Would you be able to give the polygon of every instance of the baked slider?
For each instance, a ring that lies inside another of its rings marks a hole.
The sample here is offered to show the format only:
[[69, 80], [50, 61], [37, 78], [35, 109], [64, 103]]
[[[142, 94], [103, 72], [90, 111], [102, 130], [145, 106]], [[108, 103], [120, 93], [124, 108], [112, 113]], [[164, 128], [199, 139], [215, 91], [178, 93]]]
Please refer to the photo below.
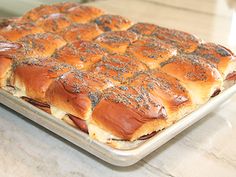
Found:
[[103, 14], [104, 12], [100, 9], [93, 7], [81, 5], [82, 6], [76, 6], [69, 9], [65, 12], [67, 14], [68, 18], [72, 20], [73, 22], [80, 23], [86, 23], [90, 21]]
[[73, 68], [69, 65], [64, 63], [60, 63], [52, 59], [48, 58], [43, 58], [39, 59], [37, 58], [33, 58], [31, 59], [23, 60], [23, 61], [16, 63], [14, 67], [13, 74], [11, 82], [11, 85], [15, 87], [15, 91], [14, 95], [20, 97], [26, 97], [30, 98], [39, 102], [46, 103], [45, 94], [51, 82], [59, 76]]
[[55, 14], [46, 15], [40, 18], [36, 21], [36, 25], [40, 27], [46, 32], [58, 33], [60, 32], [67, 27], [71, 25], [72, 22], [68, 19], [66, 15], [61, 13], [53, 13]]
[[79, 69], [87, 70], [91, 65], [100, 60], [105, 55], [106, 55], [105, 49], [103, 48], [98, 44], [92, 41], [82, 41], [78, 40], [70, 43], [55, 51], [55, 52], [53, 55], [53, 57], [59, 61], [65, 62], [70, 64], [74, 66]]
[[66, 42], [61, 36], [51, 33], [39, 33], [35, 34], [30, 34], [20, 39], [18, 42], [22, 44], [24, 48], [23, 49], [21, 52], [23, 53], [25, 58], [42, 58], [51, 56], [57, 48], [59, 48], [66, 44]]
[[44, 31], [43, 29], [37, 26], [33, 23], [10, 23], [10, 24], [2, 28], [0, 28], [0, 35], [6, 39], [12, 41], [16, 41], [25, 36], [29, 34], [43, 33]]
[[124, 17], [118, 15], [114, 15], [104, 14], [106, 15], [102, 15], [95, 19], [93, 22], [97, 24], [101, 30], [105, 32], [110, 31], [118, 31], [125, 30], [131, 26], [131, 21]]
[[[100, 98], [102, 90], [111, 86], [111, 83], [107, 82], [105, 78], [98, 75], [94, 75], [93, 73], [82, 72], [78, 70], [73, 70], [66, 73], [61, 76], [57, 79], [52, 82], [48, 89], [46, 93], [46, 97], [47, 101], [50, 105], [52, 115], [60, 119], [62, 119], [71, 124], [71, 122], [68, 122], [68, 116], [74, 123], [79, 129], [86, 130], [87, 125], [85, 121], [89, 119], [91, 115], [92, 111], [94, 107], [98, 102]], [[84, 126], [80, 127], [80, 125], [81, 124]], [[77, 123], [80, 122], [80, 124]]]
[[212, 43], [204, 43], [200, 44], [193, 54], [196, 55], [200, 56], [206, 60], [217, 68], [221, 74], [224, 80], [228, 77], [228, 78], [233, 76], [232, 74], [235, 70], [236, 72], [236, 58], [234, 54], [228, 49], [220, 45]]
[[161, 70], [172, 76], [177, 78], [189, 92], [191, 96], [194, 103], [199, 105], [204, 103], [208, 101], [210, 97], [217, 95], [222, 89], [223, 80], [218, 70], [212, 65], [203, 59], [203, 58], [193, 55], [181, 54], [183, 55], [178, 55], [171, 58], [164, 62], [160, 63], [160, 70]]
[[157, 26], [155, 30], [153, 31], [152, 36], [162, 40], [167, 43], [168, 43], [177, 47], [180, 52], [184, 52], [189, 53], [193, 52], [198, 46], [200, 42], [198, 38], [195, 36], [191, 34], [181, 31], [167, 28], [163, 27]]
[[102, 32], [95, 23], [89, 23], [83, 24], [73, 23], [73, 24], [66, 28], [60, 33], [67, 42], [71, 42], [77, 40], [83, 40], [90, 41], [94, 39], [96, 37], [102, 33]]
[[93, 65], [89, 71], [95, 74], [100, 74], [104, 75], [107, 79], [109, 79], [116, 84], [127, 82], [129, 78], [133, 76], [136, 72], [141, 71], [147, 70], [148, 69], [145, 64], [134, 58], [127, 55], [111, 54], [102, 57], [101, 61], [98, 62]]
[[113, 31], [109, 32], [106, 32], [98, 36], [95, 40], [97, 42], [102, 46], [108, 50], [111, 52], [109, 53], [121, 53], [119, 54], [125, 53], [126, 50], [129, 44], [130, 45], [133, 41], [137, 40], [138, 36], [134, 33], [129, 31]]
[[153, 38], [149, 37], [143, 37], [130, 44], [128, 47], [126, 52], [144, 63], [151, 69], [157, 68], [161, 62], [168, 60], [168, 59], [177, 54], [177, 49], [171, 45], [168, 44], [158, 39]]

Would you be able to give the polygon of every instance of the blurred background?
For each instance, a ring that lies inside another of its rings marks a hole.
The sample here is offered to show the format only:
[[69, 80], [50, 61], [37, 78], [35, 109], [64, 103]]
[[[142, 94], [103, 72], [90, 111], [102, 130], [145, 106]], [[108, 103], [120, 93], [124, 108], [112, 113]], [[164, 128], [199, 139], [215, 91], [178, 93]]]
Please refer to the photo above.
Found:
[[[38, 6], [42, 4], [50, 4], [58, 2], [63, 2], [66, 0], [0, 0], [0, 17], [6, 17], [19, 16], [21, 15], [28, 10], [29, 10], [34, 7]], [[83, 3], [87, 2], [96, 1], [94, 0], [67, 0], [72, 2], [74, 1]]]

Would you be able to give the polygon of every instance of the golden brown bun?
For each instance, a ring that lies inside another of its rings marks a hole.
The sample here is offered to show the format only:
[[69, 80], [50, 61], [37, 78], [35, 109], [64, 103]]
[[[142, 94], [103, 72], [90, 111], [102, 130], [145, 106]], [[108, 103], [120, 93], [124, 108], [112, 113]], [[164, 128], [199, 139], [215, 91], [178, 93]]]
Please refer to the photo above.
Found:
[[71, 69], [71, 66], [70, 66], [66, 64], [59, 63], [54, 60], [50, 59], [29, 59], [18, 63], [15, 67], [13, 73], [12, 85], [20, 92], [16, 93], [16, 95], [20, 97], [25, 96], [40, 102], [46, 102], [45, 97], [45, 93], [51, 82], [60, 75]]
[[143, 72], [139, 72], [136, 76], [131, 79], [130, 84], [132, 86], [140, 86], [153, 96], [157, 98], [159, 98], [159, 100], [163, 105], [167, 113], [167, 121], [173, 123], [171, 122], [176, 121], [192, 111], [195, 106], [192, 102], [191, 97], [188, 92], [181, 84], [179, 80], [157, 69], [153, 70], [151, 70]]
[[32, 34], [41, 33], [45, 31], [41, 28], [32, 23], [12, 23], [7, 26], [3, 28], [0, 29], [0, 35], [4, 37], [6, 39], [12, 41], [16, 41], [21, 38], [29, 34]]
[[226, 78], [228, 74], [233, 73], [231, 72], [236, 71], [236, 59], [233, 53], [224, 47], [223, 46], [212, 43], [202, 43], [204, 44], [200, 44], [194, 53], [195, 55], [199, 55], [200, 56], [212, 64], [215, 65], [220, 72], [224, 80]]
[[193, 102], [197, 104], [202, 104], [206, 102], [213, 95], [215, 91], [223, 89], [222, 88], [222, 78], [220, 74], [216, 68], [212, 65], [207, 62], [202, 58], [197, 56], [191, 55], [178, 55], [164, 62], [160, 63], [160, 69], [165, 72], [178, 79], [179, 79], [184, 86], [189, 92], [192, 97]]
[[90, 21], [103, 14], [104, 12], [100, 9], [94, 7], [86, 6], [76, 6], [74, 7], [73, 7], [67, 10], [66, 13], [69, 19], [70, 18], [73, 22], [82, 23], [86, 23]]
[[147, 35], [151, 35], [153, 33], [157, 26], [153, 24], [147, 23], [137, 23], [133, 25], [127, 30], [133, 32], [139, 35], [145, 35], [143, 36]]
[[145, 63], [149, 68], [154, 69], [152, 68], [157, 68], [161, 62], [165, 61], [175, 55], [176, 55], [177, 51], [177, 49], [171, 45], [168, 44], [158, 39], [148, 37], [144, 37], [134, 42], [128, 47], [126, 52], [141, 61]]
[[65, 112], [72, 115], [85, 120], [89, 118], [91, 114], [92, 108], [96, 105], [100, 98], [101, 90], [110, 86], [110, 83], [106, 82], [104, 78], [98, 76], [91, 73], [82, 72], [78, 70], [74, 70], [64, 74], [52, 83], [48, 89], [46, 93], [47, 102], [52, 106]]
[[127, 81], [128, 78], [132, 77], [135, 73], [136, 72], [144, 70], [148, 70], [147, 69], [146, 65], [139, 61], [127, 55], [110, 54], [110, 55], [102, 57], [102, 60], [99, 62], [93, 65], [91, 69], [89, 71], [96, 74], [101, 74], [105, 75], [105, 77], [119, 83], [120, 82], [122, 83]]
[[77, 40], [83, 40], [90, 41], [94, 39], [96, 37], [102, 33], [102, 32], [95, 23], [77, 24], [75, 23], [63, 30], [61, 34], [63, 37], [67, 42], [71, 42]]
[[60, 3], [56, 3], [52, 5], [55, 6], [61, 11], [59, 12], [63, 12], [62, 13], [69, 11], [68, 10], [73, 7], [79, 6], [82, 5], [78, 2], [64, 2]]
[[10, 76], [11, 73], [8, 72], [11, 72], [11, 67], [13, 62], [11, 58], [5, 57], [0, 55], [0, 88], [6, 86], [8, 84], [8, 80]]
[[152, 34], [153, 37], [156, 37], [162, 40], [167, 43], [168, 43], [177, 47], [180, 52], [184, 52], [189, 53], [193, 52], [198, 46], [199, 42], [199, 39], [193, 35], [188, 33], [177, 30], [165, 28], [163, 27], [157, 26], [153, 33]]
[[125, 30], [131, 26], [131, 21], [124, 17], [117, 15], [113, 15], [105, 14], [107, 15], [103, 15], [95, 19], [94, 22], [98, 25], [101, 30], [105, 32], [108, 31], [118, 31]]
[[76, 41], [71, 42], [73, 43], [69, 43], [61, 48], [57, 50], [53, 56], [56, 59], [70, 64], [76, 67], [76, 68], [85, 70], [87, 69], [93, 64], [98, 61], [105, 55], [106, 55], [104, 48], [100, 47], [100, 45], [94, 42], [90, 41], [80, 41], [78, 40]]
[[99, 43], [102, 46], [107, 49], [112, 53], [121, 53], [119, 54], [125, 53], [126, 50], [129, 44], [137, 39], [138, 36], [135, 33], [127, 31], [112, 31], [110, 32], [106, 32], [98, 36], [95, 41]]
[[[146, 90], [141, 87], [125, 86], [117, 86], [108, 89], [104, 91], [103, 98], [97, 105], [94, 109], [91, 120], [90, 119], [90, 124], [94, 125], [110, 133], [123, 140], [134, 140], [138, 138], [143, 135], [148, 134], [154, 131], [162, 129], [166, 126], [166, 115], [165, 110], [158, 97], [153, 96]], [[92, 131], [94, 132], [89, 136], [100, 140], [99, 132]]]
[[40, 33], [36, 34], [31, 34], [24, 37], [19, 40], [19, 41], [24, 47], [23, 53], [25, 58], [36, 57], [47, 57], [51, 56], [56, 49], [61, 47], [66, 44], [66, 43], [62, 37], [55, 34], [49, 33]]
[[59, 8], [55, 6], [46, 5], [42, 5], [40, 6], [35, 8], [29, 11], [22, 16], [22, 19], [25, 21], [35, 21], [41, 17], [45, 15], [54, 14], [54, 13], [58, 13], [60, 12]]
[[46, 32], [58, 33], [60, 32], [71, 24], [71, 21], [67, 18], [65, 14], [57, 13], [53, 13], [55, 14], [46, 15], [42, 17], [36, 21], [36, 25], [42, 28]]
[[9, 84], [9, 80], [12, 72], [12, 68], [13, 60], [17, 59], [17, 57], [16, 57], [18, 52], [22, 47], [21, 45], [17, 43], [13, 43], [8, 41], [1, 41], [0, 44], [0, 87], [4, 87]]

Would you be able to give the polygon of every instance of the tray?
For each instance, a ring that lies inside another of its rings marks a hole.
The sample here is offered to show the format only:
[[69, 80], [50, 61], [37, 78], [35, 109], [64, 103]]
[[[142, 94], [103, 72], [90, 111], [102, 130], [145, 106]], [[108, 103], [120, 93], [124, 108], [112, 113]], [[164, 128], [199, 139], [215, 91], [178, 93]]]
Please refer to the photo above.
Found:
[[153, 151], [157, 149], [172, 138], [199, 120], [212, 111], [218, 106], [228, 100], [236, 91], [236, 84], [222, 91], [218, 96], [210, 99], [207, 103], [203, 105], [198, 109], [164, 130], [158, 133], [153, 137], [147, 140], [141, 142], [134, 147], [127, 149], [119, 150], [121, 149], [115, 149], [105, 144], [99, 142], [95, 140], [90, 139], [88, 135], [68, 125], [62, 121], [56, 118], [19, 98], [13, 96], [9, 93], [1, 89], [0, 90], [0, 102], [10, 108], [23, 115], [29, 119], [46, 128], [52, 132], [60, 136], [79, 147], [87, 151], [101, 159], [111, 164], [118, 166], [129, 166], [137, 162]]

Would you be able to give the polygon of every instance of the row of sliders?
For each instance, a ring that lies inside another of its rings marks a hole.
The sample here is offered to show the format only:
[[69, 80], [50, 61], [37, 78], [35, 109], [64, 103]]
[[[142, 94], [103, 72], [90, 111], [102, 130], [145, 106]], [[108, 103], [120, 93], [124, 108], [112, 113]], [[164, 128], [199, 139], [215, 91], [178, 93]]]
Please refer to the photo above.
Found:
[[90, 137], [118, 148], [131, 141], [147, 139], [158, 131], [164, 129], [191, 112], [224, 89], [223, 84], [228, 80], [234, 80], [236, 67], [235, 55], [231, 51], [220, 45], [204, 42], [193, 35], [181, 31], [170, 29], [147, 23], [137, 23], [133, 25], [128, 19], [117, 15], [107, 15], [101, 10], [93, 7], [83, 6], [77, 3], [61, 3], [57, 4], [41, 6], [28, 12], [22, 17], [9, 20], [0, 26], [0, 87], [11, 92], [17, 96], [73, 126], [89, 134]]

